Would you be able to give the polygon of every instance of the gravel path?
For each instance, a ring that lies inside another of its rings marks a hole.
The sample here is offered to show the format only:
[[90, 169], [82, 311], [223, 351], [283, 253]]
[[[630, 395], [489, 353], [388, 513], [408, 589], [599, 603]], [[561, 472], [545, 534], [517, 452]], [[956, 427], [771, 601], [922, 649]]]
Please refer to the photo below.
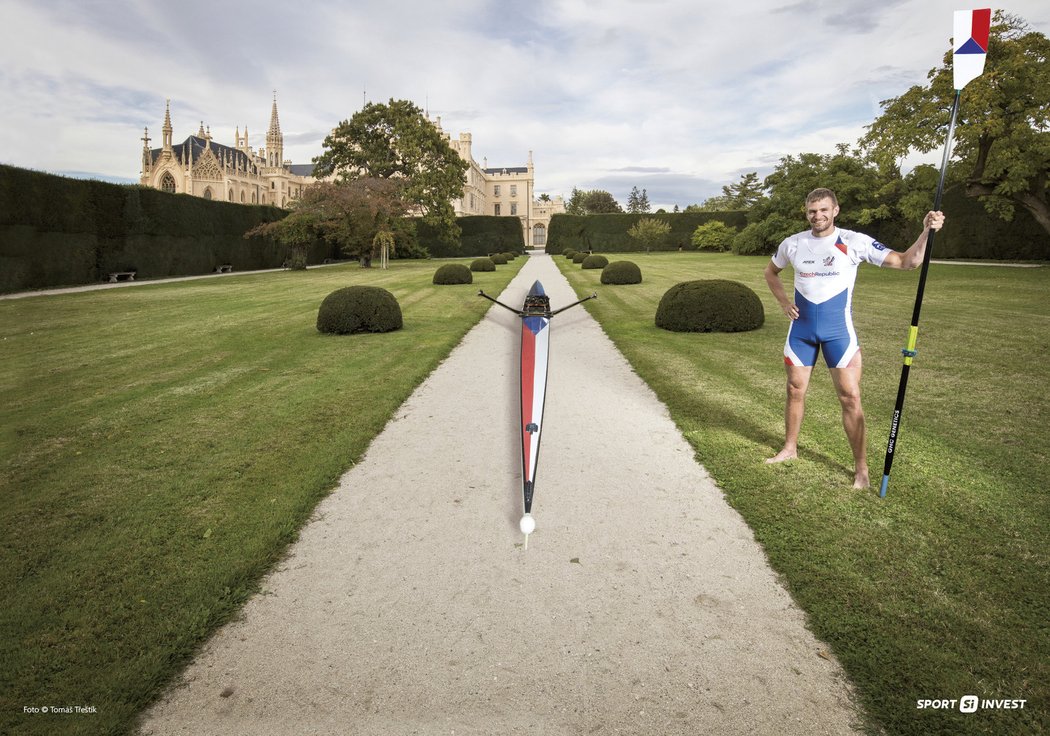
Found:
[[[483, 320], [403, 405], [357, 466], [347, 473], [241, 617], [214, 635], [174, 688], [143, 719], [142, 734], [344, 734], [365, 735], [430, 734], [854, 734], [857, 720], [845, 675], [805, 626], [804, 616], [779, 583], [752, 533], [702, 468], [665, 410], [582, 307], [562, 313], [552, 322], [550, 380], [534, 511], [538, 526], [525, 550], [520, 532], [520, 453], [516, 422], [519, 320], [495, 305]], [[533, 255], [500, 298], [519, 305], [533, 280], [542, 280], [555, 309], [576, 299], [548, 255]]]

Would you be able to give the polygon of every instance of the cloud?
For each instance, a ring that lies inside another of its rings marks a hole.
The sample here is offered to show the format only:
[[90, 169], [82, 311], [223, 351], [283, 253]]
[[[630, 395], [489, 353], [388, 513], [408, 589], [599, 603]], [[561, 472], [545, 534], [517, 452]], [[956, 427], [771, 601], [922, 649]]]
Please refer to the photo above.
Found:
[[[542, 0], [526, 5], [470, 0], [420, 4], [412, 0], [386, 0], [382, 3], [235, 3], [110, 0], [102, 13], [97, 3], [68, 0], [3, 0], [4, 19], [0, 29], [0, 98], [18, 102], [0, 107], [0, 161], [42, 170], [83, 171], [118, 177], [137, 177], [143, 126], [157, 139], [168, 98], [178, 141], [196, 130], [202, 120], [219, 142], [233, 142], [234, 128], [249, 128], [252, 146], [262, 145], [276, 89], [287, 157], [300, 164], [319, 154], [326, 132], [370, 100], [408, 99], [429, 110], [452, 136], [471, 132], [475, 157], [494, 166], [523, 165], [532, 151], [539, 192], [568, 195], [573, 187], [606, 188], [622, 202], [635, 184], [668, 205], [700, 202], [749, 170], [767, 174], [781, 157], [805, 152], [830, 153], [838, 143], [854, 143], [879, 112], [879, 102], [925, 82], [926, 71], [941, 64], [951, 31], [952, 5], [945, 0], [891, 0], [883, 5], [851, 0], [829, 7], [769, 1], [712, 6], [677, 0]], [[1050, 11], [1038, 0], [1018, 0], [1012, 9], [1044, 33], [1050, 26]]]

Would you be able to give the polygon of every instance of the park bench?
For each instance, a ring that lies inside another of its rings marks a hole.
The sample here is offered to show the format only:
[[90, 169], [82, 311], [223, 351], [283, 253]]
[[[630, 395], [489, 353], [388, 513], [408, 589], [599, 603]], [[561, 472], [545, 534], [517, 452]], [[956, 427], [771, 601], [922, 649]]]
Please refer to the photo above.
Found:
[[136, 271], [126, 271], [124, 272], [112, 272], [108, 274], [110, 283], [115, 283], [119, 281], [133, 281], [136, 273]]
[[216, 267], [215, 272], [218, 273], [231, 273], [233, 268], [232, 264], [224, 264]]

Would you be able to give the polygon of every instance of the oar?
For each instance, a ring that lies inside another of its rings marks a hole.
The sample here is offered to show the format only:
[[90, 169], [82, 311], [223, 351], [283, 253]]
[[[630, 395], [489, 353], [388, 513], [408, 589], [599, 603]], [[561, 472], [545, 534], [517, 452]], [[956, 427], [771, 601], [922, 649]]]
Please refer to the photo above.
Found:
[[[955, 91], [946, 143], [943, 154], [933, 210], [940, 211], [952, 140], [956, 122], [962, 88], [982, 73], [989, 40], [991, 9], [954, 12], [953, 65], [953, 80]], [[936, 231], [931, 229], [928, 234], [906, 347], [902, 351], [904, 358], [896, 402], [892, 418], [884, 465], [884, 471], [880, 489], [880, 497], [885, 497], [897, 442], [910, 370], [916, 351], [920, 315], [929, 265], [931, 258]]]

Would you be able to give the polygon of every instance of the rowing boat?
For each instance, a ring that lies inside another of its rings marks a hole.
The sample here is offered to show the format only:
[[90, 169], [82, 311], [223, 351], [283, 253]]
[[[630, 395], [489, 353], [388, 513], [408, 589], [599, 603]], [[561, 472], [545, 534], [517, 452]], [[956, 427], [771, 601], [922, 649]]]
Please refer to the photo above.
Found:
[[522, 458], [522, 492], [523, 514], [518, 527], [526, 537], [525, 544], [527, 549], [529, 535], [535, 530], [536, 524], [531, 512], [534, 493], [544, 412], [549, 359], [550, 321], [557, 314], [590, 299], [597, 298], [597, 293], [554, 311], [550, 310], [550, 302], [541, 282], [537, 280], [533, 284], [525, 298], [522, 309], [515, 309], [480, 291], [479, 295], [517, 314], [521, 319], [520, 386], [520, 423]]

